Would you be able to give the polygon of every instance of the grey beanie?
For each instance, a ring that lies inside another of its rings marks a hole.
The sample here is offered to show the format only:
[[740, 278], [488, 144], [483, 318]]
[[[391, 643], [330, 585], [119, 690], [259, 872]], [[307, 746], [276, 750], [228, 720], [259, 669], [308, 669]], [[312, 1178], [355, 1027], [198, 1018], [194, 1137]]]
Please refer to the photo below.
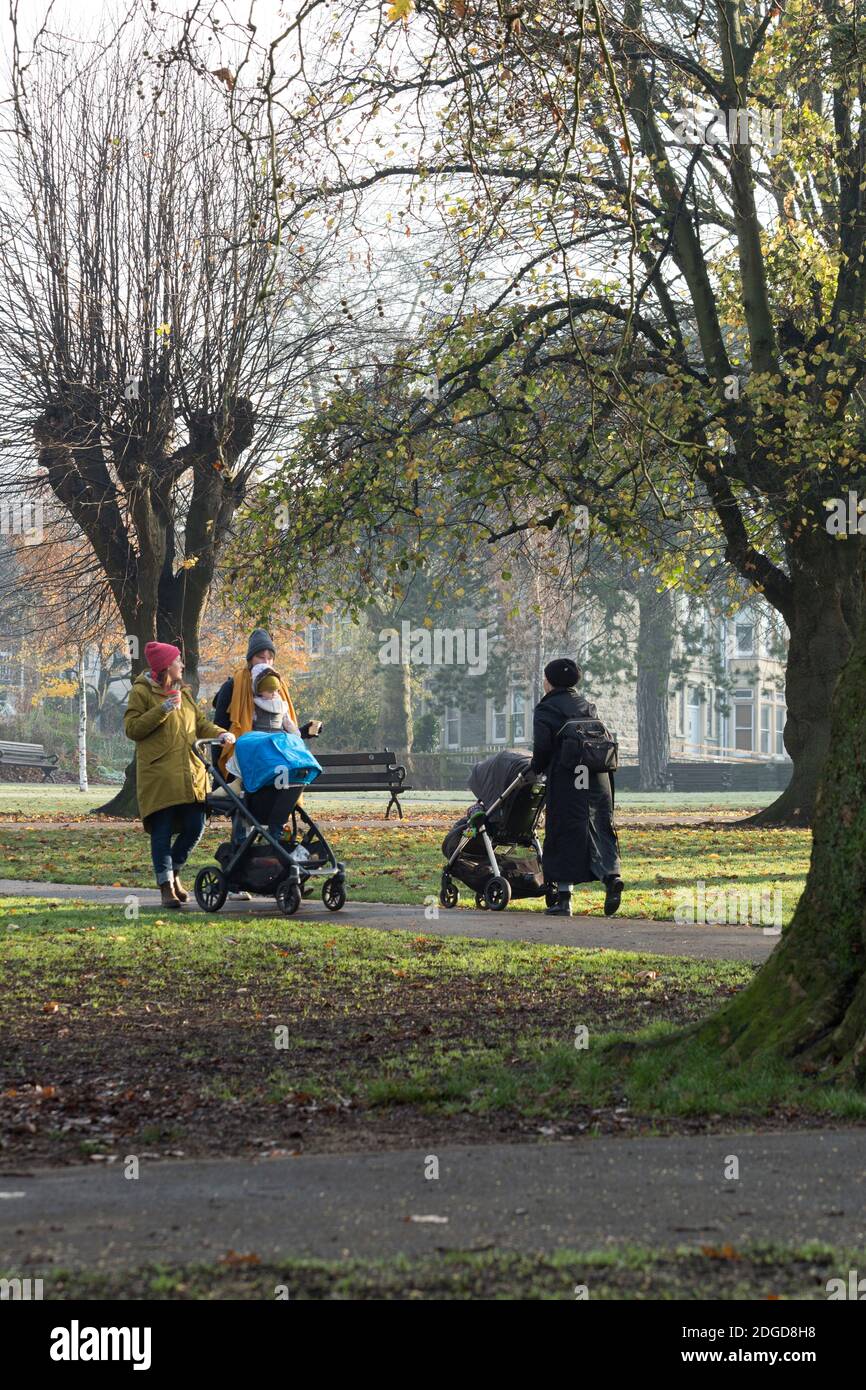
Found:
[[250, 636], [247, 651], [247, 662], [256, 654], [266, 649], [275, 653], [275, 646], [270, 634], [264, 629], [260, 628], [253, 631]]

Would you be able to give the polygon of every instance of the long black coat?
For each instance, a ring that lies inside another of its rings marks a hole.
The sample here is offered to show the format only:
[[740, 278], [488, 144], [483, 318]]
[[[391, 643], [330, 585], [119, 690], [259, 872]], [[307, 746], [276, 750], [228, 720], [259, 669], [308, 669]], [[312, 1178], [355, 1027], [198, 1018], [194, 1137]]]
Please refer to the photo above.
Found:
[[[611, 815], [612, 807], [610, 777], [606, 774], [590, 774], [588, 789], [575, 788], [575, 773], [562, 768], [559, 762], [560, 748], [557, 733], [569, 719], [597, 717], [595, 707], [573, 689], [557, 689], [545, 695], [534, 710], [532, 769], [547, 776], [546, 825], [543, 852], [543, 871], [546, 882], [587, 883], [620, 869]], [[594, 824], [590, 826], [591, 804]]]

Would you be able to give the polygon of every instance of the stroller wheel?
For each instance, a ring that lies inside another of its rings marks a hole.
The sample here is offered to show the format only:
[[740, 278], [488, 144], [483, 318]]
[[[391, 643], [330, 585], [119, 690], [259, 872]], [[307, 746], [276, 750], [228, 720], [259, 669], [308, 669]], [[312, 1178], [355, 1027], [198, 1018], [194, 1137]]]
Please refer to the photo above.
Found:
[[458, 890], [451, 879], [443, 874], [439, 897], [440, 904], [447, 909], [451, 909], [456, 908], [458, 902], [459, 896]]
[[488, 908], [495, 911], [503, 910], [507, 907], [511, 897], [511, 889], [507, 880], [499, 876], [494, 876], [486, 884], [484, 890], [484, 899]]
[[201, 910], [207, 912], [215, 912], [220, 910], [224, 904], [228, 893], [228, 884], [225, 876], [221, 869], [211, 866], [205, 866], [198, 873], [194, 882], [194, 896]]
[[475, 903], [476, 909], [483, 910], [487, 910], [487, 903], [485, 902], [483, 894], [476, 892], [475, 895]]
[[277, 889], [276, 898], [277, 904], [282, 912], [287, 915], [293, 915], [301, 905], [301, 892], [297, 881], [293, 879], [287, 879], [280, 883]]
[[339, 911], [345, 905], [346, 899], [345, 887], [342, 880], [336, 876], [325, 880], [322, 891], [322, 899], [325, 906], [331, 911]]

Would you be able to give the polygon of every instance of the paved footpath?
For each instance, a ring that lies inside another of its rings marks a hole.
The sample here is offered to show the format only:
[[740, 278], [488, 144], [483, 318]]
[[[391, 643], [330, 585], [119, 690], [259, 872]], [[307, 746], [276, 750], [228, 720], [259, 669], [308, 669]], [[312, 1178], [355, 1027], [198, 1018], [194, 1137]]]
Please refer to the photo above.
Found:
[[[427, 920], [422, 906], [351, 902], [338, 914], [329, 914], [317, 896], [305, 901], [294, 920], [329, 920], [342, 925], [440, 935], [610, 949], [705, 959], [764, 961], [780, 938], [748, 926], [684, 926], [669, 922], [621, 917], [579, 916], [571, 918], [547, 918], [543, 912], [509, 908], [504, 914], [458, 908], [450, 911], [439, 907], [439, 919]], [[128, 894], [135, 894], [143, 907], [159, 907], [157, 890], [0, 879], [0, 894], [102, 903], [123, 903]], [[229, 899], [218, 916], [279, 916], [274, 900], [265, 898], [244, 902]], [[183, 911], [201, 915], [191, 895]]]
[[[122, 1267], [152, 1261], [213, 1261], [233, 1251], [275, 1261], [285, 1257], [374, 1257], [496, 1247], [530, 1252], [569, 1247], [588, 1251], [626, 1242], [661, 1249], [767, 1241], [789, 1244], [818, 1240], [866, 1249], [866, 1128], [726, 1136], [581, 1139], [569, 1142], [439, 1148], [439, 1180], [426, 1179], [423, 1150], [289, 1158], [141, 1163], [139, 1180], [125, 1179], [122, 1164], [21, 1173], [7, 1171], [0, 1179], [0, 1245], [4, 1265], [24, 1274], [63, 1266]], [[739, 1160], [739, 1180], [725, 1180], [730, 1155]], [[430, 1215], [447, 1221], [412, 1221]]]

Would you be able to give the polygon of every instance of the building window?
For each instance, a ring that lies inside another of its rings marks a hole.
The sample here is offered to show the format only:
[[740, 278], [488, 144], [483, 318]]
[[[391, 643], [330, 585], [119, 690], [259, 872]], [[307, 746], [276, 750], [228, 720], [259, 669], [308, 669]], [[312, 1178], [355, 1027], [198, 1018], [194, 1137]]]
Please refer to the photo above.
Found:
[[350, 620], [342, 617], [334, 620], [332, 632], [333, 653], [342, 654], [350, 650], [352, 634], [352, 625]]
[[310, 655], [322, 655], [324, 648], [324, 626], [322, 623], [314, 622], [307, 627], [307, 645]]
[[775, 749], [776, 755], [780, 757], [785, 755], [784, 736], [783, 738], [786, 719], [786, 707], [784, 701], [777, 699], [775, 710]]
[[771, 750], [770, 745], [771, 734], [770, 725], [770, 719], [771, 709], [769, 704], [762, 702], [760, 712], [760, 750], [762, 754], [769, 755]]
[[445, 725], [445, 743], [447, 748], [454, 748], [459, 746], [460, 738], [460, 712], [458, 708], [450, 707], [446, 710]]
[[526, 737], [525, 695], [523, 691], [514, 690], [512, 694], [511, 702], [512, 724], [512, 739], [516, 741], [524, 741]]
[[504, 742], [507, 736], [506, 721], [506, 712], [504, 704], [498, 708], [495, 705], [492, 711], [492, 742]]
[[711, 739], [713, 735], [713, 693], [710, 689], [707, 694], [707, 700], [705, 712], [706, 728], [706, 735], [707, 739]]
[[733, 690], [734, 708], [734, 746], [737, 751], [752, 751], [754, 747], [754, 731], [753, 727], [754, 713], [753, 694], [751, 690]]
[[685, 729], [685, 689], [683, 688], [678, 692], [677, 707], [677, 731], [679, 735], [684, 735]]
[[715, 706], [716, 730], [717, 735], [716, 740], [721, 750], [725, 748], [727, 740], [726, 721], [726, 702], [724, 692], [717, 688], [714, 693], [715, 698], [714, 702]]
[[687, 745], [693, 752], [698, 752], [702, 743], [701, 688], [696, 686], [689, 686], [687, 694], [687, 708], [686, 713], [688, 722], [686, 731]]
[[754, 624], [750, 622], [736, 622], [735, 627], [736, 655], [740, 657], [754, 655]]

